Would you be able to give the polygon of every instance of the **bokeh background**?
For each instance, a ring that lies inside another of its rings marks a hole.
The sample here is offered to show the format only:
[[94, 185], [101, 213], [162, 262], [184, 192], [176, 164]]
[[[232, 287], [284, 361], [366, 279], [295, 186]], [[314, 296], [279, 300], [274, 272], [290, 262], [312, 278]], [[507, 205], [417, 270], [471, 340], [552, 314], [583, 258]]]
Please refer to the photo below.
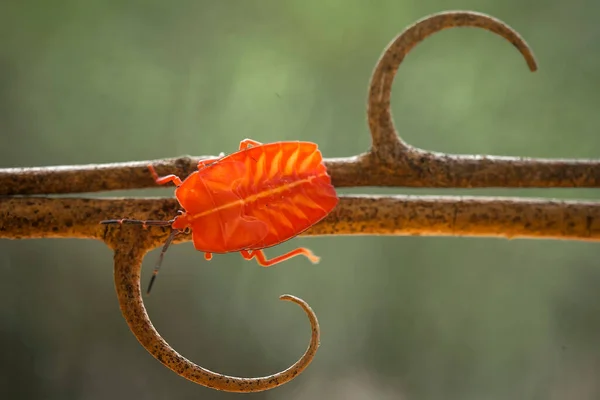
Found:
[[[393, 113], [403, 139], [416, 146], [444, 152], [568, 158], [599, 158], [600, 140], [597, 131], [600, 73], [599, 4], [590, 0], [530, 2], [516, 1], [266, 1], [7, 1], [0, 2], [0, 168], [115, 162], [235, 151], [241, 139], [249, 137], [262, 142], [300, 139], [318, 142], [326, 157], [350, 156], [365, 151], [370, 144], [365, 108], [369, 77], [384, 47], [407, 26], [429, 14], [449, 9], [469, 9], [491, 14], [517, 29], [533, 48], [541, 68], [533, 75], [510, 43], [486, 31], [470, 28], [442, 31], [419, 45], [406, 59], [393, 86]], [[236, 254], [217, 256], [209, 263], [188, 243], [172, 247], [146, 307], [158, 331], [183, 355], [214, 371], [241, 376], [262, 376], [287, 368], [303, 353], [309, 340], [308, 320], [297, 306], [276, 300], [283, 292], [301, 296], [316, 310], [322, 327], [321, 347], [312, 365], [294, 381], [275, 390], [246, 396], [255, 399], [589, 399], [600, 398], [600, 249], [597, 244], [560, 241], [417, 237], [301, 237], [266, 252], [271, 257], [297, 246], [307, 246], [323, 258], [317, 266], [300, 257], [266, 270]], [[120, 314], [112, 281], [112, 253], [103, 243], [84, 240], [2, 240], [0, 244], [0, 397], [6, 399], [235, 399], [241, 395], [217, 392], [188, 382], [166, 369], [139, 345]], [[480, 194], [599, 199], [593, 190], [413, 190], [401, 189], [340, 189], [340, 193]], [[172, 187], [103, 195], [172, 196]], [[157, 249], [144, 260], [143, 286], [158, 255]]]

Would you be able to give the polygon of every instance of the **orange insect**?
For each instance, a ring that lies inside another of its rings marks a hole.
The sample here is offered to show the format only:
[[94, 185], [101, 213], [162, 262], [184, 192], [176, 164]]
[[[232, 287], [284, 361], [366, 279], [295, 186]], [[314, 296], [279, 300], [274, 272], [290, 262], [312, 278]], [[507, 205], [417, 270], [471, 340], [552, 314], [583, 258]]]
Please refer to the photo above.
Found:
[[304, 255], [313, 263], [319, 263], [319, 258], [306, 248], [298, 248], [272, 259], [267, 259], [262, 249], [277, 245], [296, 236], [327, 216], [337, 204], [339, 200], [316, 143], [294, 141], [264, 144], [248, 139], [240, 141], [239, 152], [222, 157], [199, 161], [197, 170], [191, 174], [183, 181], [173, 174], [159, 178], [151, 164], [148, 167], [158, 185], [173, 182], [176, 186], [175, 195], [184, 211], [170, 221], [149, 221], [126, 219], [101, 221], [101, 224], [127, 223], [148, 226], [171, 226], [173, 230], [162, 250], [148, 288], [149, 293], [166, 251], [176, 235], [191, 232], [195, 249], [204, 252], [207, 260], [211, 259], [213, 253], [239, 252], [247, 261], [255, 257], [259, 265], [269, 267], [298, 255]]

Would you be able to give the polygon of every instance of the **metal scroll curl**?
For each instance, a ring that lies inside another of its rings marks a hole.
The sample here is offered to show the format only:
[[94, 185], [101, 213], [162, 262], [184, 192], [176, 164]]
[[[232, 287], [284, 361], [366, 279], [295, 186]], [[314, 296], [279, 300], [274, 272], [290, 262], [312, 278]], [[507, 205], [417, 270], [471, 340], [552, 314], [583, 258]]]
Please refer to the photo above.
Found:
[[[231, 392], [259, 392], [280, 386], [290, 381], [300, 374], [310, 363], [315, 356], [319, 345], [320, 335], [319, 323], [314, 312], [306, 302], [299, 298], [289, 295], [281, 295], [280, 299], [298, 304], [308, 316], [312, 331], [310, 343], [306, 351], [300, 359], [286, 370], [265, 377], [244, 378], [225, 375], [204, 368], [188, 360], [173, 349], [160, 335], [154, 327], [147, 313], [143, 303], [140, 284], [142, 261], [152, 246], [144, 246], [143, 243], [150, 243], [149, 234], [138, 229], [120, 229], [114, 239], [114, 282], [121, 311], [128, 325], [138, 340], [147, 351], [164, 365], [179, 375], [193, 382], [213, 389]], [[137, 244], [132, 248], [131, 243]]]

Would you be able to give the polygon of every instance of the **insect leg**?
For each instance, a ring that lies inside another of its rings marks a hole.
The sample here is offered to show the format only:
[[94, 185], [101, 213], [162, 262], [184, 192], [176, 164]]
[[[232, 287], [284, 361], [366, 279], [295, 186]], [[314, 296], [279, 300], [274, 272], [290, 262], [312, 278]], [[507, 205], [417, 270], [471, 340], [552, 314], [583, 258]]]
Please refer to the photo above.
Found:
[[175, 175], [168, 175], [163, 177], [159, 177], [156, 172], [153, 166], [152, 165], [148, 165], [148, 169], [149, 169], [154, 179], [157, 184], [165, 184], [169, 182], [173, 182], [176, 186], [180, 186], [182, 183], [181, 179]]
[[200, 169], [201, 169], [219, 160], [219, 158], [213, 158], [209, 159], [201, 160], [198, 162], [197, 168]]
[[303, 248], [298, 248], [296, 249], [284, 254], [268, 260], [262, 250], [250, 250], [252, 251], [244, 250], [240, 251], [240, 253], [244, 259], [249, 260], [256, 258], [258, 264], [264, 267], [269, 267], [279, 263], [287, 260], [295, 256], [302, 255], [306, 256], [314, 265], [320, 261], [320, 257], [315, 256], [309, 249]]
[[239, 150], [244, 150], [251, 146], [257, 146], [262, 145], [262, 143], [255, 141], [251, 139], [246, 138], [240, 142], [240, 145]]

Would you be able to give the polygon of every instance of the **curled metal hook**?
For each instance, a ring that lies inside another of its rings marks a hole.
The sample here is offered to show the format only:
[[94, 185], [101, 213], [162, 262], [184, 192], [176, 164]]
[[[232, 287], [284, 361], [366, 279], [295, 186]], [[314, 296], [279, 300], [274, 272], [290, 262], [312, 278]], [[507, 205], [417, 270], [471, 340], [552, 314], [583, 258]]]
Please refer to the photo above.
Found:
[[315, 356], [319, 345], [320, 335], [320, 327], [315, 313], [306, 302], [299, 298], [289, 295], [281, 295], [280, 299], [298, 304], [306, 313], [310, 321], [312, 332], [310, 343], [304, 355], [295, 363], [287, 369], [269, 376], [250, 378], [233, 377], [217, 373], [201, 367], [190, 361], [177, 352], [161, 337], [152, 324], [143, 303], [140, 284], [141, 270], [143, 257], [149, 251], [148, 246], [131, 247], [131, 243], [140, 243], [139, 232], [134, 236], [131, 232], [135, 229], [120, 229], [114, 255], [114, 278], [119, 304], [124, 317], [131, 330], [143, 347], [164, 365], [179, 375], [193, 382], [213, 389], [231, 392], [258, 392], [268, 390], [284, 384], [290, 381], [300, 374], [311, 362]]
[[450, 11], [431, 15], [420, 20], [401, 33], [386, 47], [373, 72], [369, 88], [368, 113], [368, 121], [372, 136], [372, 146], [371, 151], [384, 159], [388, 156], [397, 157], [399, 153], [407, 153], [412, 147], [402, 141], [395, 129], [390, 109], [391, 89], [397, 71], [405, 56], [418, 44], [431, 35], [442, 30], [454, 27], [479, 27], [497, 34], [501, 36], [513, 44], [523, 56], [532, 72], [537, 70], [536, 61], [531, 50], [523, 38], [510, 27], [501, 21], [485, 14], [469, 11]]

